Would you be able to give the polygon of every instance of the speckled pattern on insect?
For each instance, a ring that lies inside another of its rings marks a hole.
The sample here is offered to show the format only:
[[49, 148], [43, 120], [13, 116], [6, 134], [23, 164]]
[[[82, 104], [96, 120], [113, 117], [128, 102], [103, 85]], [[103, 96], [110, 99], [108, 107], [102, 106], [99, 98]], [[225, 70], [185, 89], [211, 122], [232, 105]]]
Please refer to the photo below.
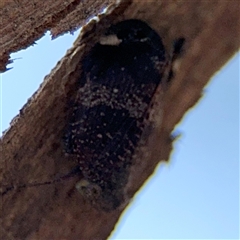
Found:
[[133, 163], [133, 154], [140, 140], [144, 128], [144, 124], [151, 101], [158, 86], [162, 81], [164, 72], [169, 60], [166, 54], [163, 44], [159, 35], [143, 21], [132, 19], [120, 22], [110, 27], [82, 61], [82, 75], [79, 79], [79, 87], [76, 99], [72, 111], [67, 130], [65, 143], [67, 152], [75, 155], [84, 179], [76, 185], [79, 190], [93, 205], [106, 211], [113, 210], [120, 206], [124, 200], [123, 190], [128, 180], [129, 168]]

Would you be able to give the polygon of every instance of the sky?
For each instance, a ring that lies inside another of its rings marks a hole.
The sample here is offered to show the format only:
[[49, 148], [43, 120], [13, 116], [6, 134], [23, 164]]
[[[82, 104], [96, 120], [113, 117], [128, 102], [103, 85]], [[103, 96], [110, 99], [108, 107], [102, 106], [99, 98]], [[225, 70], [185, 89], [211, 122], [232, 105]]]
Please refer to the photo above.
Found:
[[[160, 164], [153, 175], [135, 196], [131, 204], [125, 211], [109, 239], [235, 239], [239, 239], [239, 96], [240, 54], [238, 53], [218, 72], [214, 75], [204, 91], [204, 95], [197, 105], [187, 113], [182, 121], [176, 126], [175, 131], [182, 136], [176, 141], [170, 162], [166, 164]], [[44, 78], [64, 55], [79, 33], [75, 31], [74, 35], [66, 34], [52, 41], [49, 32], [34, 45], [11, 55], [12, 59], [15, 59], [13, 64], [9, 65], [12, 69], [0, 75], [0, 114], [1, 132], [7, 129], [12, 118], [17, 115], [21, 108], [38, 88]]]

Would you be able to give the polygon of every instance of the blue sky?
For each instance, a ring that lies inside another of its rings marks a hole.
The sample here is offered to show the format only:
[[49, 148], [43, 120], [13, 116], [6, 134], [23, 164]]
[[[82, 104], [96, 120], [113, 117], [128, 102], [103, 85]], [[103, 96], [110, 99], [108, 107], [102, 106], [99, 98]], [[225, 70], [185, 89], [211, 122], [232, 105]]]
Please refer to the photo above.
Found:
[[[204, 95], [199, 103], [187, 113], [182, 122], [175, 128], [176, 132], [181, 133], [181, 138], [176, 141], [170, 164], [160, 164], [154, 175], [147, 182], [135, 197], [131, 205], [127, 207], [110, 239], [239, 239], [239, 81], [240, 69], [239, 54], [237, 54], [218, 72], [214, 75], [211, 81], [204, 90]], [[1, 113], [1, 132], [8, 128], [11, 119], [16, 116], [21, 108], [37, 89], [46, 76], [71, 46], [78, 33], [73, 35], [67, 34], [52, 41], [48, 33], [35, 45], [10, 56], [17, 59], [11, 65], [13, 69], [0, 75]]]

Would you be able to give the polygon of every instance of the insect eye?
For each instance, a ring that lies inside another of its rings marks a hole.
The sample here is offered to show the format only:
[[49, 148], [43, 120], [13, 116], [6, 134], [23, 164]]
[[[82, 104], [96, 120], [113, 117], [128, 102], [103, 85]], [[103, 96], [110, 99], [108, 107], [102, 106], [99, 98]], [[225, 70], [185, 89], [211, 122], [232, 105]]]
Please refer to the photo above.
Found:
[[123, 31], [119, 31], [117, 35], [118, 38], [120, 39], [124, 39], [128, 38], [129, 33], [127, 31], [121, 30]]
[[135, 32], [135, 37], [139, 39], [142, 39], [146, 37], [146, 35], [143, 31], [139, 30]]

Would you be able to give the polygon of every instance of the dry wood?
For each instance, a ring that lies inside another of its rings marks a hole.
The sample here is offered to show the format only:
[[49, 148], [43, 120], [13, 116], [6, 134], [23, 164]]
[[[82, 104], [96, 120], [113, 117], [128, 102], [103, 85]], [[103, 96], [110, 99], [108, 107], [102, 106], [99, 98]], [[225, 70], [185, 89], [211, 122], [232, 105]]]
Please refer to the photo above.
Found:
[[[43, 182], [69, 172], [76, 163], [63, 154], [62, 138], [68, 112], [67, 100], [74, 98], [74, 87], [80, 73], [79, 61], [82, 57], [95, 42], [105, 27], [122, 19], [137, 18], [144, 20], [160, 34], [169, 51], [173, 40], [179, 37], [185, 37], [187, 41], [185, 54], [179, 63], [174, 80], [169, 90], [165, 95], [164, 108], [164, 116], [162, 126], [154, 132], [145, 148], [145, 156], [138, 159], [138, 164], [133, 167], [127, 188], [128, 194], [133, 195], [138, 190], [146, 179], [151, 175], [159, 161], [168, 159], [172, 148], [171, 133], [174, 127], [189, 109], [198, 101], [202, 94], [202, 90], [213, 74], [238, 50], [240, 41], [239, 1], [231, 0], [201, 1], [197, 0], [187, 1], [124, 1], [119, 5], [113, 5], [106, 14], [101, 16], [99, 23], [92, 22], [83, 28], [83, 33], [76, 41], [73, 46], [44, 80], [41, 87], [21, 110], [19, 116], [12, 121], [10, 129], [3, 136], [0, 144], [0, 171], [1, 193], [6, 192], [1, 198], [2, 207], [0, 214], [1, 223], [0, 228], [1, 239], [106, 239], [114, 228], [122, 210], [118, 210], [110, 213], [103, 213], [92, 208], [74, 188], [78, 176], [55, 184], [33, 187], [7, 190], [14, 186], [28, 183]], [[5, 68], [9, 53], [25, 48], [41, 37], [46, 30], [51, 29], [54, 37], [85, 23], [86, 18], [102, 10], [110, 1], [93, 1], [59, 1], [36, 1], [14, 0], [2, 1], [0, 7], [0, 29], [1, 42], [0, 49], [1, 69]]]

